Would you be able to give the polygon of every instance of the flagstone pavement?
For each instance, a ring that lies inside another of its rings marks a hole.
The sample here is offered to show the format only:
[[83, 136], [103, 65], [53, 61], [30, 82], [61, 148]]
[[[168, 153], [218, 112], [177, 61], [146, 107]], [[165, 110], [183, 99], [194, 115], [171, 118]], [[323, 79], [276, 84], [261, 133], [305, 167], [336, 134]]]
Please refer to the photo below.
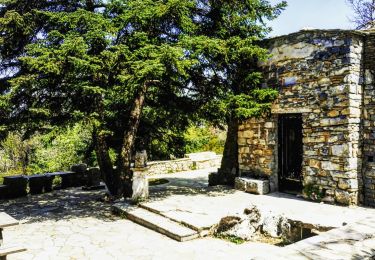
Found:
[[83, 191], [77, 187], [50, 193], [6, 201], [0, 201], [0, 211], [4, 211], [19, 220], [21, 224], [4, 230], [4, 244], [20, 244], [27, 248], [26, 252], [8, 256], [8, 260], [25, 259], [45, 260], [72, 259], [96, 259], [100, 260], [113, 259], [190, 259], [247, 259], [248, 252], [256, 250], [263, 251], [272, 246], [255, 243], [247, 243], [239, 245], [215, 238], [205, 238], [181, 243], [125, 219], [120, 218], [112, 214], [110, 209], [111, 205], [100, 201], [105, 191]]
[[[7, 201], [0, 201], [0, 211], [4, 211], [19, 220], [21, 225], [4, 230], [4, 244], [21, 244], [27, 248], [26, 252], [12, 255], [7, 259], [35, 259], [39, 260], [50, 259], [96, 259], [100, 260], [113, 259], [187, 259], [191, 260], [198, 259], [256, 259], [311, 259], [296, 248], [289, 252], [287, 247], [282, 248], [266, 244], [249, 242], [238, 245], [227, 241], [209, 237], [202, 238], [186, 242], [178, 242], [111, 213], [111, 204], [102, 202], [104, 191], [83, 191], [77, 187], [50, 193]], [[359, 208], [355, 209], [313, 203], [291, 198], [278, 194], [270, 196], [257, 196], [225, 188], [207, 188], [207, 175], [212, 169], [157, 176], [167, 178], [170, 183], [150, 188], [151, 196], [149, 204], [160, 207], [167, 212], [182, 212], [181, 218], [190, 217], [199, 218], [204, 210], [215, 219], [226, 212], [217, 209], [222, 208], [229, 210], [243, 210], [247, 203], [257, 203], [260, 207], [271, 203], [276, 210], [289, 212], [295, 216], [309, 220], [313, 214], [330, 219], [325, 223], [335, 226], [357, 221], [366, 218], [374, 220], [374, 209]], [[208, 223], [209, 219], [202, 218], [203, 224]], [[346, 248], [345, 240], [339, 247]], [[372, 225], [375, 231], [375, 221], [369, 221]], [[373, 249], [375, 245], [371, 244], [368, 248]], [[337, 259], [343, 259], [337, 254]], [[187, 217], [187, 212], [192, 213]], [[375, 240], [371, 237], [371, 243]], [[330, 252], [337, 250], [333, 248]]]

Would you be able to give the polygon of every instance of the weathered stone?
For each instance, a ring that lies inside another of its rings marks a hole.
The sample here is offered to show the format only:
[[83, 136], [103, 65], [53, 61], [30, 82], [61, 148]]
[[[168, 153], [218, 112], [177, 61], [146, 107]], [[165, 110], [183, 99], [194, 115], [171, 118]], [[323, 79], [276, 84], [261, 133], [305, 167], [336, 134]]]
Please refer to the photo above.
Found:
[[254, 194], [263, 195], [269, 193], [270, 188], [269, 181], [267, 180], [259, 180], [246, 177], [239, 177], [235, 178], [235, 188], [246, 192]]
[[132, 190], [133, 190], [132, 199], [135, 202], [143, 201], [147, 199], [149, 195], [149, 183], [147, 177], [147, 169], [141, 168], [136, 168], [134, 169], [133, 169]]
[[144, 149], [143, 151], [140, 151], [136, 152], [135, 159], [134, 167], [135, 166], [137, 168], [146, 167], [147, 165], [147, 153]]
[[339, 179], [338, 186], [339, 188], [343, 190], [354, 189], [358, 189], [358, 180], [356, 179]]
[[321, 164], [321, 168], [324, 170], [334, 171], [337, 170], [341, 170], [342, 168], [339, 164], [331, 162], [332, 161], [322, 161]]
[[319, 168], [317, 169], [321, 168], [321, 162], [319, 160], [311, 159], [309, 161], [309, 166], [315, 168]]
[[244, 178], [235, 178], [235, 189], [243, 191], [246, 191], [247, 183], [246, 179]]
[[77, 173], [85, 173], [87, 169], [87, 164], [76, 164], [71, 166], [71, 171]]
[[340, 113], [340, 112], [336, 110], [331, 110], [333, 111], [329, 111], [328, 114], [329, 117], [337, 117]]
[[331, 151], [332, 155], [337, 156], [343, 156], [348, 155], [348, 153], [349, 149], [348, 144], [341, 144], [339, 145], [332, 145], [331, 147]]
[[335, 201], [341, 204], [345, 205], [349, 205], [350, 203], [350, 196], [349, 192], [341, 190], [336, 190], [335, 193]]
[[279, 215], [278, 215], [269, 214], [265, 215], [263, 219], [262, 232], [265, 234], [270, 236], [271, 237], [279, 237], [284, 233], [288, 233], [286, 232], [281, 230], [281, 227], [286, 227], [285, 222], [287, 222], [284, 217]]

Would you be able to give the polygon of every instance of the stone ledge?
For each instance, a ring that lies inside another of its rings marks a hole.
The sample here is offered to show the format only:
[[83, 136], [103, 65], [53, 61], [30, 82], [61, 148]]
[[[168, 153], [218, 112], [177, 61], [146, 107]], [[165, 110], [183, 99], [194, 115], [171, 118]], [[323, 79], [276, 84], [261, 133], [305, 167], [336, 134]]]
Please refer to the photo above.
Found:
[[235, 180], [235, 189], [243, 191], [254, 194], [262, 195], [267, 194], [270, 192], [270, 188], [269, 181], [267, 180], [260, 180], [247, 177], [237, 177]]

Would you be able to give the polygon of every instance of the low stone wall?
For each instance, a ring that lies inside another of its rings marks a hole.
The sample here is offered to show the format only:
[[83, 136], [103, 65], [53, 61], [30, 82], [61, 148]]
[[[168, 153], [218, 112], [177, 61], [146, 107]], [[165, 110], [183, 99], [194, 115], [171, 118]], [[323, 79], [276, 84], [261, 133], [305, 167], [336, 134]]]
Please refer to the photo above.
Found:
[[[219, 167], [221, 163], [222, 156], [210, 153], [210, 156], [204, 156], [208, 153], [200, 153], [196, 154], [190, 154], [186, 156], [189, 158], [184, 158], [180, 159], [164, 161], [156, 161], [148, 162], [148, 175], [162, 174], [178, 172], [185, 171], [203, 169], [215, 167]], [[202, 154], [202, 156], [198, 155]]]

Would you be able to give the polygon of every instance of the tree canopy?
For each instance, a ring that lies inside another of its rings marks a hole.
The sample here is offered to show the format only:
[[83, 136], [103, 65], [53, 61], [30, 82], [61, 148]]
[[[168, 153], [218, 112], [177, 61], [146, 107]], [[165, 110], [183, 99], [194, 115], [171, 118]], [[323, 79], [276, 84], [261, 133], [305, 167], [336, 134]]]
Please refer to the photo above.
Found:
[[[132, 151], [146, 145], [152, 135], [162, 135], [167, 128], [178, 131], [187, 127], [189, 120], [204, 118], [218, 124], [229, 123], [228, 136], [233, 138], [239, 119], [260, 115], [268, 111], [270, 103], [276, 95], [276, 90], [259, 88], [261, 75], [257, 70], [256, 61], [266, 59], [268, 54], [258, 43], [271, 30], [266, 25], [267, 21], [276, 18], [285, 5], [284, 1], [274, 7], [267, 0], [158, 0], [66, 1], [50, 0], [34, 1], [6, 0], [0, 7], [0, 37], [1, 73], [0, 90], [2, 94], [0, 101], [0, 114], [3, 131], [20, 128], [30, 133], [47, 128], [52, 125], [64, 125], [83, 119], [93, 125], [93, 135], [97, 157], [107, 185], [113, 195], [131, 195], [131, 176], [130, 165]], [[233, 140], [228, 139], [224, 155], [236, 153]], [[114, 148], [119, 154], [114, 166], [110, 159], [109, 148]], [[233, 169], [233, 157], [223, 169]]]

